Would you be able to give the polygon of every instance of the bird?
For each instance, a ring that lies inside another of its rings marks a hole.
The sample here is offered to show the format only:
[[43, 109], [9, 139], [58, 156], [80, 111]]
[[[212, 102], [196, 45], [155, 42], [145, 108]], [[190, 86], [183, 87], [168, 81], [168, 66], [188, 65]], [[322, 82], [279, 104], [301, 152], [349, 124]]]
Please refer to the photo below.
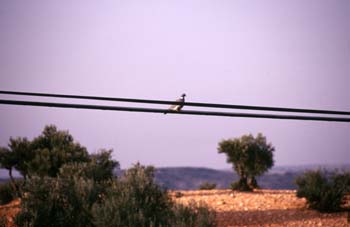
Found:
[[[182, 109], [184, 105], [185, 99], [186, 94], [184, 93], [183, 93], [180, 98], [179, 98], [175, 101], [180, 103], [179, 104], [175, 104], [171, 106], [170, 106], [169, 110], [178, 112]], [[168, 112], [164, 112], [165, 115]]]

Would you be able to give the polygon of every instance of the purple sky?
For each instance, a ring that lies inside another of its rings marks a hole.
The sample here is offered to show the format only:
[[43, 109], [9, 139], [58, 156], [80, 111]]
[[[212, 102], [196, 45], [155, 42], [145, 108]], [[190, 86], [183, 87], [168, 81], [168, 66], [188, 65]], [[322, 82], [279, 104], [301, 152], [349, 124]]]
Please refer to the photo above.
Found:
[[[136, 98], [174, 100], [185, 91], [188, 101], [234, 104], [341, 110], [350, 111], [350, 0], [235, 1], [227, 0], [210, 0], [88, 1], [22, 1], [12, 0], [0, 2], [0, 90], [9, 90]], [[114, 156], [125, 168], [136, 162], [158, 166], [201, 166], [217, 168], [229, 168], [224, 155], [217, 154], [217, 145], [220, 140], [245, 134], [262, 132], [275, 147], [275, 165], [282, 165], [350, 163], [350, 123], [311, 122], [284, 120], [209, 117], [199, 116], [100, 111], [0, 105], [0, 145], [6, 145], [10, 136], [25, 136], [31, 139], [39, 134], [46, 124], [55, 124], [61, 129], [68, 129], [74, 138], [93, 152], [101, 148], [114, 148]], [[19, 97], [2, 95], [1, 98], [21, 99]]]

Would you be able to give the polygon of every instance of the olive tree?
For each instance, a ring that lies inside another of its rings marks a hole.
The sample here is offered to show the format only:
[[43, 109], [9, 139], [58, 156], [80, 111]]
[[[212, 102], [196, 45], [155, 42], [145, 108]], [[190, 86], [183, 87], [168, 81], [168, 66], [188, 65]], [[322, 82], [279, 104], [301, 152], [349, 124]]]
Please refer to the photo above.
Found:
[[24, 183], [27, 178], [28, 174], [28, 162], [33, 158], [33, 154], [30, 148], [30, 142], [25, 138], [10, 138], [8, 145], [8, 147], [0, 147], [0, 167], [8, 170], [9, 175], [10, 179], [10, 183], [16, 195], [20, 193], [20, 186], [16, 182], [13, 176], [13, 170], [17, 170], [24, 178]]
[[78, 143], [74, 141], [73, 137], [68, 131], [58, 130], [56, 126], [50, 125], [45, 127], [41, 135], [35, 138], [31, 142], [30, 148], [34, 155], [31, 161], [28, 163], [29, 173], [34, 175], [55, 177], [58, 175], [60, 167], [67, 163], [82, 162], [89, 162], [89, 155], [86, 148]]
[[246, 135], [241, 136], [243, 137], [223, 140], [219, 143], [218, 153], [222, 153], [226, 154], [228, 163], [232, 163], [234, 169], [240, 177], [239, 181], [233, 184], [231, 188], [246, 191], [251, 190], [258, 187], [256, 177], [261, 175], [271, 168], [274, 163], [273, 156], [274, 148], [271, 144], [266, 141], [266, 136], [265, 138], [260, 132], [255, 138], [252, 134]]
[[59, 170], [65, 163], [86, 162], [93, 160], [101, 162], [105, 159], [106, 154], [109, 158], [110, 153], [105, 152], [100, 155], [95, 155], [90, 157], [85, 147], [74, 141], [73, 136], [67, 131], [58, 130], [56, 126], [52, 125], [49, 125], [44, 128], [43, 132], [32, 140], [20, 137], [16, 138], [11, 137], [7, 147], [0, 147], [0, 168], [4, 168], [8, 170], [11, 181], [11, 184], [16, 194], [21, 194], [20, 190], [23, 185], [16, 185], [13, 175], [13, 170], [17, 170], [23, 177], [24, 185], [28, 178], [30, 178], [35, 175], [43, 177], [44, 176], [57, 177]]

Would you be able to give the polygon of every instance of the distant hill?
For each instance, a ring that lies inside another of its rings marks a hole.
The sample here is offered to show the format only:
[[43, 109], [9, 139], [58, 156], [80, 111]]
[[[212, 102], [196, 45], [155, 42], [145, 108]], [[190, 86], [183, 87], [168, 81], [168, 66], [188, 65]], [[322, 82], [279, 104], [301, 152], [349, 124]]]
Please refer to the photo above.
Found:
[[[157, 168], [155, 175], [156, 182], [167, 189], [189, 190], [198, 189], [203, 182], [215, 183], [219, 189], [228, 188], [230, 187], [230, 183], [239, 179], [238, 175], [231, 170], [218, 170], [206, 168], [184, 167], [165, 167], [163, 168]], [[273, 168], [266, 174], [258, 178], [257, 177], [258, 183], [262, 188], [271, 189], [296, 189], [295, 180], [297, 177], [307, 170], [313, 170], [321, 168], [328, 170], [332, 170], [337, 169], [350, 171], [350, 164], [347, 165], [312, 165], [290, 166], [278, 166]]]
[[[217, 170], [204, 168], [179, 167], [177, 168], [161, 168], [157, 169], [155, 176], [156, 182], [162, 186], [168, 189], [191, 190], [199, 188], [202, 183], [207, 182], [211, 183], [215, 183], [218, 189], [229, 188], [231, 183], [239, 179], [238, 175], [232, 171], [221, 170]], [[296, 187], [294, 183], [296, 177], [302, 173], [298, 171], [299, 172], [294, 172], [276, 173], [266, 174], [258, 178], [258, 183], [262, 188], [277, 189], [295, 189]]]
[[205, 168], [181, 167], [174, 167], [172, 168], [159, 168], [156, 170], [155, 177], [156, 182], [162, 186], [169, 189], [179, 189], [183, 190], [196, 189], [204, 182], [216, 183], [218, 188], [227, 188], [230, 183], [238, 179], [238, 176], [231, 171], [224, 171]]
[[[157, 183], [163, 187], [168, 189], [189, 190], [198, 189], [201, 184], [205, 182], [214, 183], [216, 184], [218, 189], [229, 188], [231, 183], [239, 179], [236, 173], [231, 170], [219, 170], [207, 168], [187, 167], [163, 167], [161, 168], [157, 168], [155, 174], [155, 179]], [[304, 171], [309, 170], [322, 168], [328, 170], [332, 170], [336, 169], [350, 171], [350, 164], [346, 165], [312, 165], [290, 166], [280, 166], [274, 167], [266, 174], [258, 178], [257, 179], [260, 186], [266, 189], [296, 189], [295, 180], [297, 176], [301, 175]], [[9, 179], [7, 170], [0, 169], [0, 182], [6, 181]], [[17, 178], [21, 176], [14, 170], [14, 176]], [[121, 175], [123, 171], [119, 170], [117, 175]]]

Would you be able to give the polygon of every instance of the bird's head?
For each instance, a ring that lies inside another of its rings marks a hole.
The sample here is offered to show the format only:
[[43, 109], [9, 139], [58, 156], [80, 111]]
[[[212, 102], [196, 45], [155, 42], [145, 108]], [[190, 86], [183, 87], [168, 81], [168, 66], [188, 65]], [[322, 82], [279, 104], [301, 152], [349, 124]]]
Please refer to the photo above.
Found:
[[180, 96], [184, 98], [186, 95], [185, 93], [184, 93]]

